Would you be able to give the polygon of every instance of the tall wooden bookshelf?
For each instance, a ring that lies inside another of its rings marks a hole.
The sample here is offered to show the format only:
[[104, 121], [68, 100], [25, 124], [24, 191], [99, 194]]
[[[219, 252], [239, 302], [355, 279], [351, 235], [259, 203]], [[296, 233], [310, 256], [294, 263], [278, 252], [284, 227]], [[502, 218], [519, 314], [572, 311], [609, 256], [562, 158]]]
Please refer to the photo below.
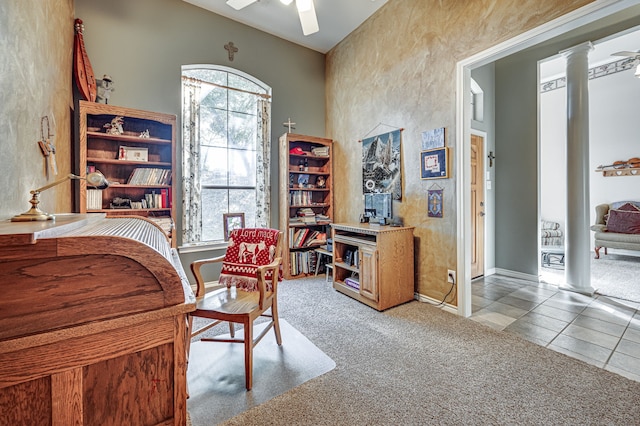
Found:
[[330, 225], [333, 220], [332, 140], [318, 137], [287, 133], [279, 138], [279, 206], [280, 214], [279, 226], [285, 237], [283, 256], [283, 272], [286, 279], [298, 278], [315, 273], [317, 258], [315, 249], [326, 245], [326, 238], [330, 236]]
[[[86, 177], [87, 173], [94, 171], [100, 171], [110, 183], [108, 188], [101, 190], [89, 188], [85, 180], [79, 180], [78, 206], [80, 213], [102, 212], [110, 216], [117, 215], [139, 215], [153, 220], [171, 237], [175, 222], [175, 167], [176, 155], [175, 148], [176, 116], [172, 115], [85, 101], [79, 101], [79, 176]], [[122, 117], [121, 129], [116, 132], [109, 132], [110, 125], [116, 117]], [[172, 246], [176, 247], [176, 238], [171, 238]]]

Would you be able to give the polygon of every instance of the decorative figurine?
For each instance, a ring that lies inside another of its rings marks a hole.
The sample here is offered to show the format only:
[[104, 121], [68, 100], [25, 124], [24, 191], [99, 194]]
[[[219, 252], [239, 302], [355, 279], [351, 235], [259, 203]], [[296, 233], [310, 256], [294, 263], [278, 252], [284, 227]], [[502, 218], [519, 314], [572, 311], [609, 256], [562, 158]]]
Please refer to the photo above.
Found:
[[111, 121], [111, 123], [106, 123], [103, 127], [106, 129], [106, 133], [109, 134], [116, 135], [120, 135], [124, 133], [123, 127], [122, 127], [124, 123], [124, 118], [121, 116], [115, 116]]
[[150, 133], [148, 129], [146, 129], [146, 130], [140, 133], [139, 138], [146, 138], [146, 139], [150, 138]]
[[114, 91], [113, 82], [110, 76], [104, 74], [103, 79], [98, 81], [97, 91], [96, 102], [101, 103], [108, 104], [108, 100], [112, 91]]

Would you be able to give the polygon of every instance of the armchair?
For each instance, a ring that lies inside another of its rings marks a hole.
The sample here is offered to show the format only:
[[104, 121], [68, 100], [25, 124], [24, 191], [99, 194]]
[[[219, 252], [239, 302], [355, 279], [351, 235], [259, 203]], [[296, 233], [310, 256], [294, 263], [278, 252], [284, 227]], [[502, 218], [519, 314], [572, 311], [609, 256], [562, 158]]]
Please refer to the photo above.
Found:
[[[214, 321], [190, 333], [192, 338], [222, 322], [229, 322], [230, 338], [202, 338], [201, 341], [210, 341], [240, 343], [244, 344], [245, 364], [245, 381], [247, 391], [252, 388], [253, 365], [253, 349], [272, 327], [278, 344], [282, 345], [277, 308], [277, 287], [280, 280], [282, 232], [273, 229], [253, 228], [235, 229], [230, 235], [228, 248], [224, 256], [196, 261], [190, 265], [197, 282], [196, 299], [197, 303], [196, 310], [189, 315], [189, 330], [192, 330], [194, 316], [206, 318]], [[205, 284], [200, 270], [204, 265], [221, 262], [222, 266], [219, 282], [223, 287], [217, 290], [205, 294]], [[258, 336], [253, 336], [254, 321], [261, 316], [270, 318], [268, 324]], [[243, 339], [235, 339], [234, 323], [243, 325]], [[270, 309], [270, 314], [264, 313]]]

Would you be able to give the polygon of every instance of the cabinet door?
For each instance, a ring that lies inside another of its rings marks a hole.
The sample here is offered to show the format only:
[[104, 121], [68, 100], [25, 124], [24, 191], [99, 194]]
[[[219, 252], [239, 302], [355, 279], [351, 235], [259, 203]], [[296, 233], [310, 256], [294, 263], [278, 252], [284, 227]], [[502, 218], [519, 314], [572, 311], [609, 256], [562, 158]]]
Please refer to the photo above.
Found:
[[365, 297], [378, 302], [377, 275], [378, 277], [378, 255], [377, 250], [373, 247], [362, 246], [359, 248], [360, 258], [360, 294]]

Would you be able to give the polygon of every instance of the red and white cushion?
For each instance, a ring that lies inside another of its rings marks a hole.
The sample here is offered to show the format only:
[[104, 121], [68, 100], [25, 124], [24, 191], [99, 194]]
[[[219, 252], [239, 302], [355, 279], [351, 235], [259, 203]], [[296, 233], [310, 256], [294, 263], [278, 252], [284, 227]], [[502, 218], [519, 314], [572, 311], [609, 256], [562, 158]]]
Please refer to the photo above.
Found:
[[[246, 291], [257, 291], [257, 267], [271, 263], [275, 257], [279, 230], [260, 228], [242, 228], [231, 231], [228, 247], [223, 262], [219, 283], [230, 287], [234, 285]], [[269, 270], [266, 275], [266, 283], [267, 291], [272, 291], [271, 280], [273, 274]], [[281, 273], [277, 279], [282, 280]]]

